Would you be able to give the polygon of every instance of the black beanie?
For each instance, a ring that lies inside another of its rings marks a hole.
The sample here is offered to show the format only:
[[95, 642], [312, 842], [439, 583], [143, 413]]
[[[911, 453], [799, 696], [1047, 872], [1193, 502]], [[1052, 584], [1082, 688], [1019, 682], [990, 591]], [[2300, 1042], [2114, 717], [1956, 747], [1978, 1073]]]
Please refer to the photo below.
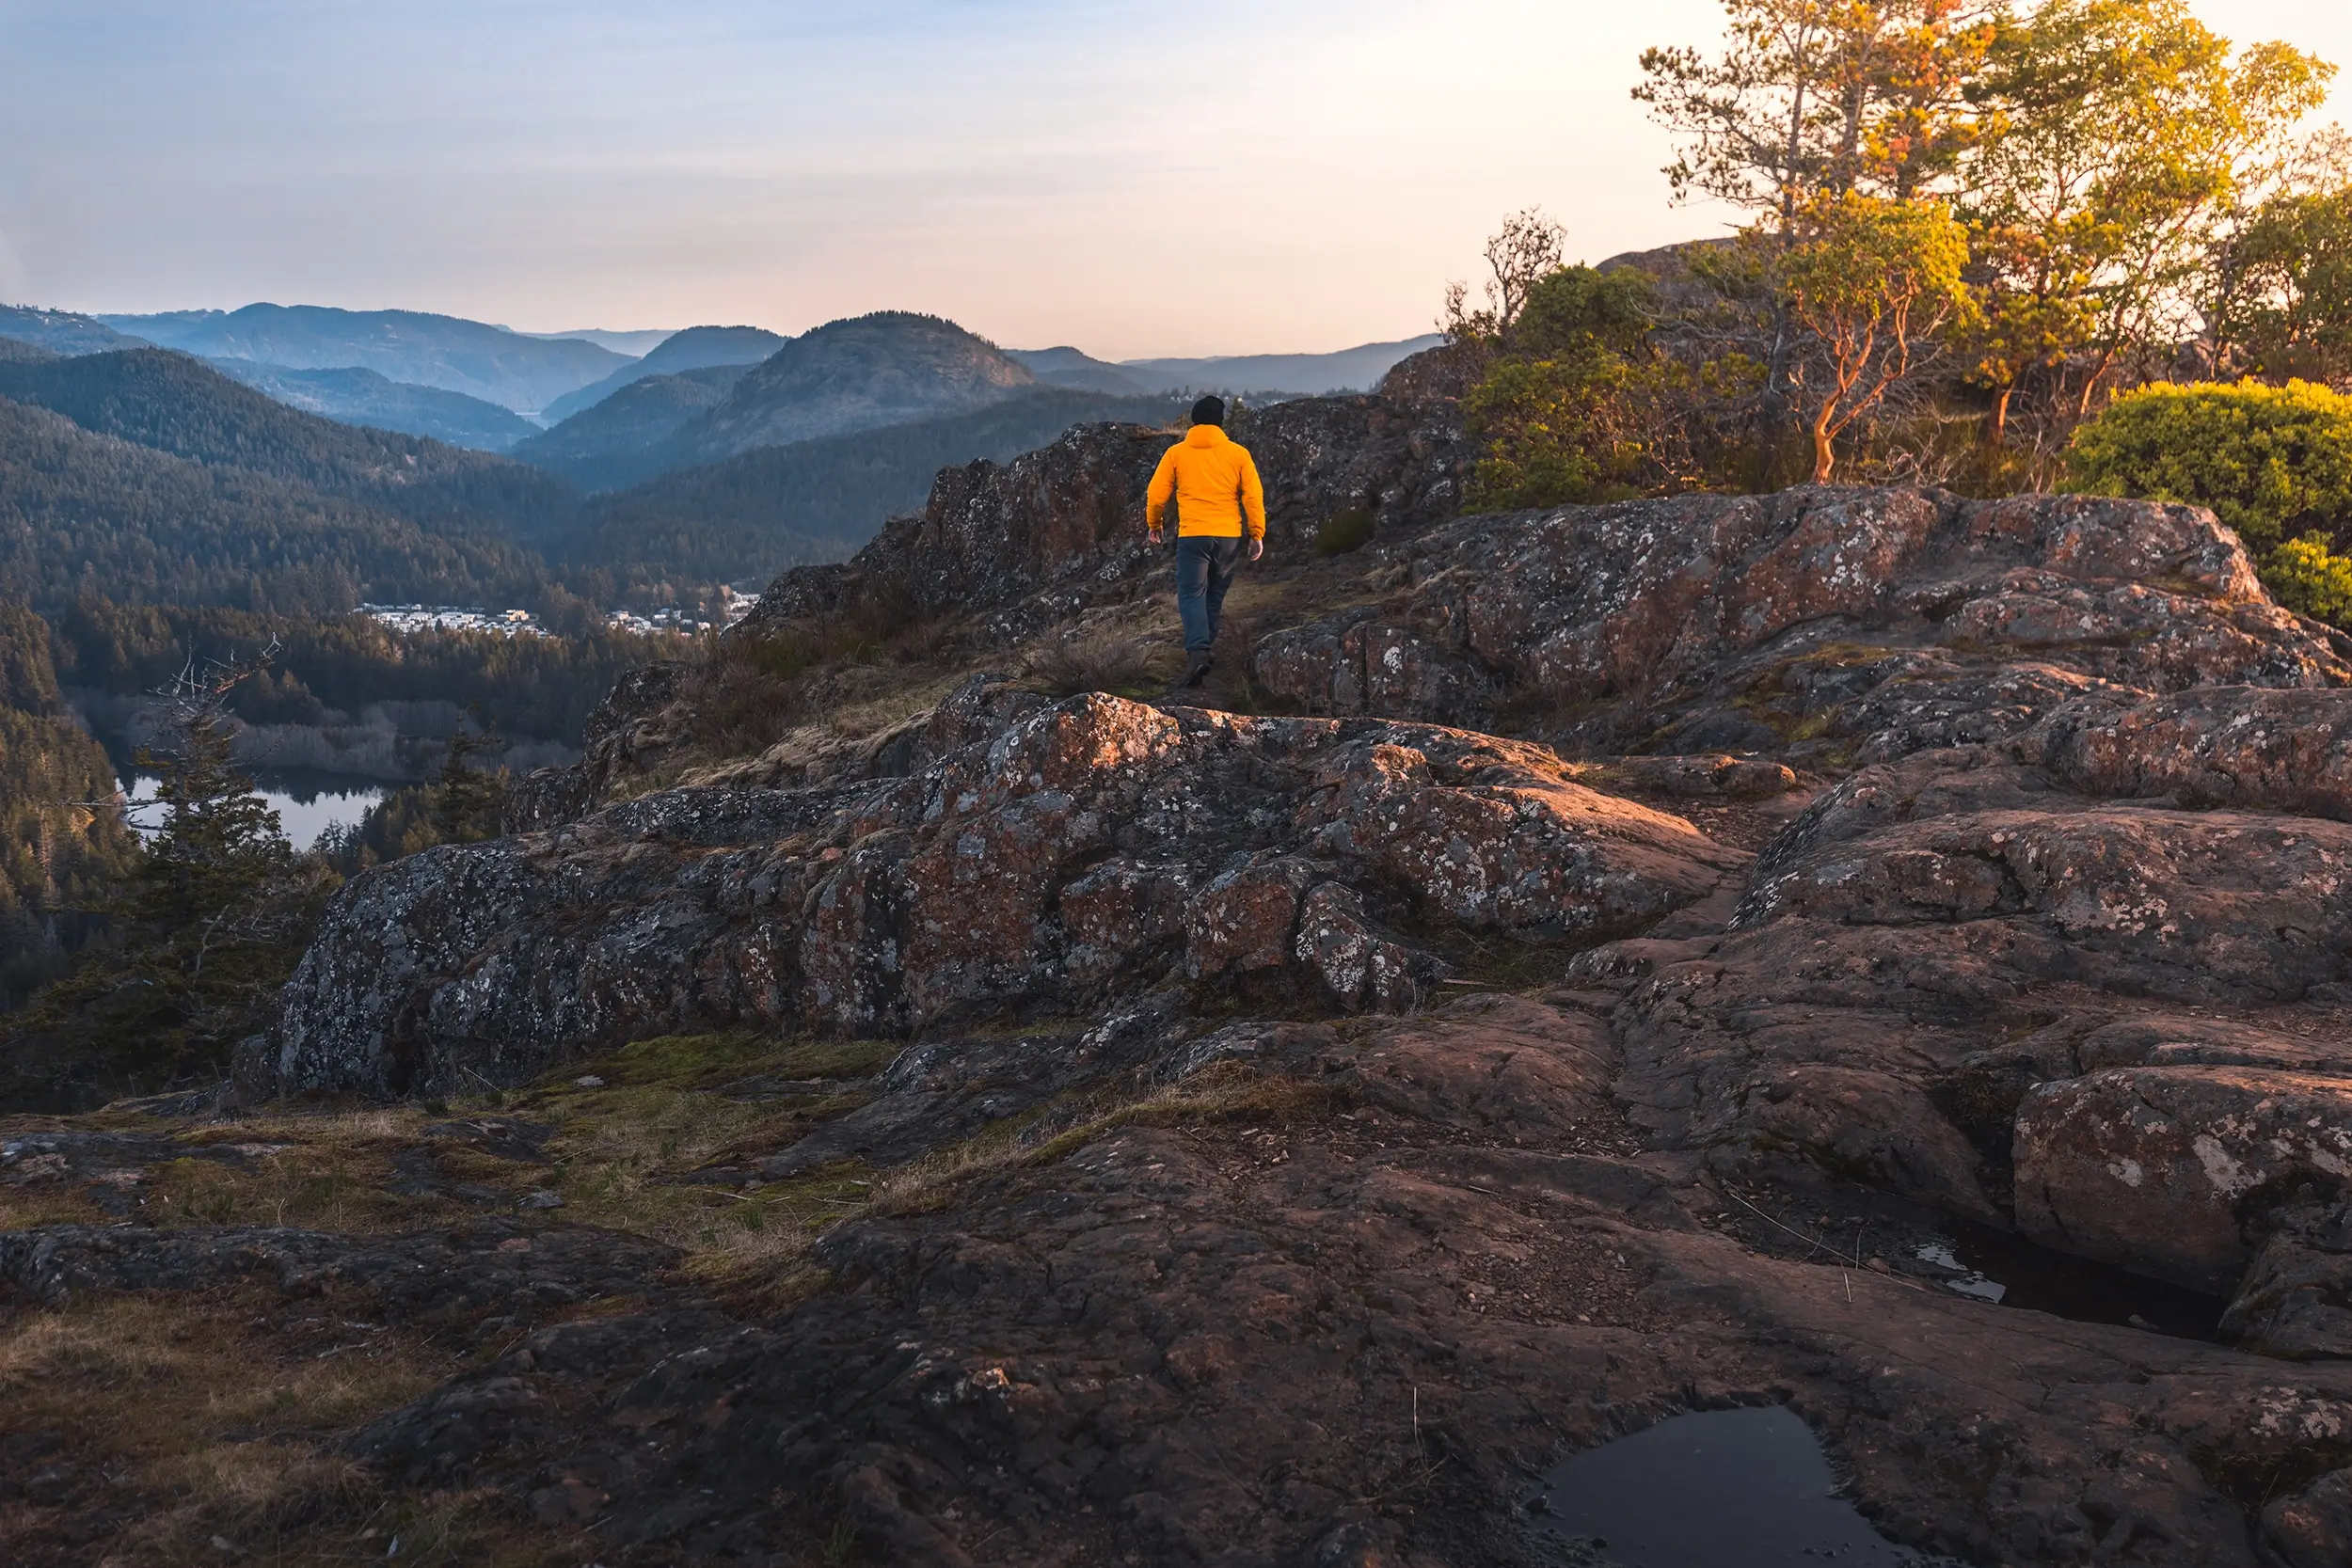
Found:
[[1201, 397], [1193, 406], [1190, 416], [1191, 423], [1222, 426], [1226, 410], [1224, 401], [1215, 395]]

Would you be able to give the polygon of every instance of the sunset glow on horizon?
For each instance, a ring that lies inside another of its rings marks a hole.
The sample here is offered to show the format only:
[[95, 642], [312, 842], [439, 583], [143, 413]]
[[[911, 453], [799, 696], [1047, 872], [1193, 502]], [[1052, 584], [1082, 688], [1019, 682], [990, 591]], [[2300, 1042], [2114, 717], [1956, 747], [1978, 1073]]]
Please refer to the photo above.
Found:
[[[299, 0], [92, 0], [69, 6], [0, 0], [1, 121], [12, 156], [0, 162], [0, 300], [95, 312], [234, 307], [252, 301], [437, 310], [538, 331], [750, 323], [787, 332], [879, 308], [931, 310], [1014, 347], [1072, 343], [1102, 357], [1327, 350], [1428, 331], [1447, 278], [1472, 277], [1482, 240], [1507, 211], [1539, 203], [1567, 226], [1570, 255], [1587, 259], [1724, 231], [1729, 214], [1668, 202], [1665, 137], [1629, 98], [1645, 45], [1713, 42], [1722, 12], [1713, 0], [1626, 5], [1209, 0], [1184, 8], [1075, 3], [753, 4], [753, 0], [479, 0], [363, 7]], [[2276, 37], [2352, 67], [2352, 8], [2320, 0], [2202, 0], [2200, 14], [2240, 43]], [[2327, 118], [2352, 119], [2342, 77]]]

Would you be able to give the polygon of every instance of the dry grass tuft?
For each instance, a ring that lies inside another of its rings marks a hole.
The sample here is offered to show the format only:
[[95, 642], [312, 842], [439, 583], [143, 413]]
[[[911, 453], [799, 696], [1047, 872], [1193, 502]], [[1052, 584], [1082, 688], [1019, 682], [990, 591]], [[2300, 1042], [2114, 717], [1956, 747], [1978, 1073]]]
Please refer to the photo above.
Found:
[[1057, 698], [1092, 691], [1133, 698], [1157, 695], [1178, 672], [1177, 655], [1166, 640], [1127, 633], [1092, 633], [1041, 644], [1027, 655], [1025, 661], [1029, 679]]

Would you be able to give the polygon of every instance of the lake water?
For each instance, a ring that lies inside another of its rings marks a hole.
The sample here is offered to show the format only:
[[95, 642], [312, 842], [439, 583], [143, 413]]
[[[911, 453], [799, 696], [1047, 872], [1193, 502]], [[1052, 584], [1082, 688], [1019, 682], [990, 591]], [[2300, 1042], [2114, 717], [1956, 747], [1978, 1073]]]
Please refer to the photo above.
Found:
[[1539, 1531], [1554, 1536], [1566, 1568], [1816, 1568], [1825, 1560], [1850, 1568], [1918, 1568], [1950, 1560], [1928, 1557], [1884, 1539], [1837, 1489], [1837, 1480], [1817, 1436], [1804, 1419], [1782, 1405], [1685, 1414], [1567, 1459], [1549, 1471], [1534, 1515]]
[[[252, 776], [266, 804], [278, 814], [280, 827], [297, 851], [313, 847], [327, 830], [358, 822], [390, 791], [389, 786], [337, 775], [289, 770], [256, 770]], [[159, 779], [152, 774], [135, 773], [122, 781], [126, 798], [135, 805], [154, 800]], [[146, 811], [132, 811], [133, 826], [144, 835], [160, 828], [160, 811], [151, 805]]]

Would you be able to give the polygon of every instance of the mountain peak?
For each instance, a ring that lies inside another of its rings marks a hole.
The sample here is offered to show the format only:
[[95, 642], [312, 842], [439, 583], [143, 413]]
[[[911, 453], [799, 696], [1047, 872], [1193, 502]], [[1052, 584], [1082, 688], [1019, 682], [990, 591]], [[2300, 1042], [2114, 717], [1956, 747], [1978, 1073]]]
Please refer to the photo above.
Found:
[[747, 450], [974, 410], [1036, 387], [1039, 377], [991, 341], [944, 317], [911, 311], [886, 310], [828, 323], [787, 341], [739, 381], [727, 401], [680, 433], [697, 461], [708, 461]]

